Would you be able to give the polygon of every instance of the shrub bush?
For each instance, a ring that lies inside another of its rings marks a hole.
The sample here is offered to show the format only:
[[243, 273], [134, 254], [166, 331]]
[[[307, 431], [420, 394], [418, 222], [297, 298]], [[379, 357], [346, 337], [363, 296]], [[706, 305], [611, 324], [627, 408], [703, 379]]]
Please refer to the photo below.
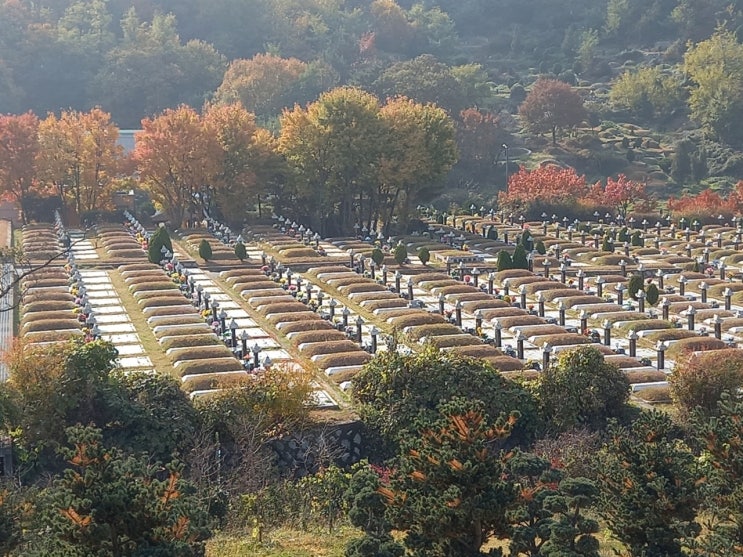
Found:
[[400, 266], [404, 265], [407, 259], [408, 255], [406, 246], [400, 241], [396, 247], [395, 246], [394, 253], [394, 259], [396, 263]]
[[163, 256], [161, 251], [163, 246], [171, 252], [173, 251], [171, 239], [165, 227], [158, 227], [151, 237], [148, 244], [148, 258], [151, 263], [157, 264], [161, 261]]
[[425, 266], [430, 260], [430, 252], [427, 247], [423, 247], [418, 250], [418, 255], [417, 253], [418, 258], [423, 265]]
[[687, 416], [693, 411], [697, 409], [707, 416], [712, 415], [716, 412], [722, 393], [737, 393], [743, 386], [743, 350], [737, 349], [722, 349], [704, 353], [690, 354], [681, 355], [677, 360], [672, 373], [669, 378], [671, 394], [674, 401], [683, 415]]
[[234, 253], [237, 258], [242, 262], [247, 258], [247, 251], [244, 243], [241, 242], [237, 242], [234, 247]]
[[212, 258], [213, 253], [212, 248], [210, 244], [206, 239], [202, 239], [199, 245], [198, 250], [199, 257], [200, 257], [206, 262]]

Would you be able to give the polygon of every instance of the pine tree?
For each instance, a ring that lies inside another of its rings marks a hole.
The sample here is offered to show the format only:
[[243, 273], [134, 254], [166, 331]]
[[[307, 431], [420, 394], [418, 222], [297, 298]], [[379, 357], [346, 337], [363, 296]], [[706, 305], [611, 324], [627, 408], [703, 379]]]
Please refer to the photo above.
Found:
[[162, 249], [164, 246], [168, 251], [172, 252], [172, 242], [166, 228], [161, 226], [157, 228], [150, 238], [148, 246], [148, 258], [151, 263], [159, 264], [163, 258]]
[[210, 243], [206, 239], [202, 239], [199, 245], [198, 252], [199, 256], [206, 262], [212, 257], [212, 249]]
[[234, 247], [234, 252], [236, 256], [242, 262], [246, 259], [247, 255], [247, 253], [245, 245], [241, 242], [237, 242]]
[[425, 247], [421, 247], [418, 251], [418, 257], [421, 263], [425, 266], [430, 260], [430, 251]]
[[509, 252], [505, 250], [498, 251], [497, 262], [497, 271], [501, 271], [508, 270], [514, 268], [512, 258]]
[[522, 244], [516, 245], [513, 255], [512, 262], [512, 267], [515, 269], [528, 269], [528, 262], [526, 250]]
[[630, 278], [628, 282], [628, 295], [633, 299], [637, 300], [637, 293], [641, 290], [643, 290], [644, 284], [644, 280], [643, 276], [637, 274], [633, 274]]
[[370, 256], [372, 260], [377, 266], [381, 266], [384, 262], [385, 257], [383, 251], [378, 248], [374, 248], [372, 251]]
[[405, 245], [401, 240], [397, 245], [394, 250], [394, 258], [397, 264], [400, 266], [404, 265], [408, 257], [407, 247]]
[[658, 302], [660, 293], [658, 288], [654, 283], [649, 284], [645, 290], [646, 292], [646, 299], [647, 303], [651, 306], [655, 306]]

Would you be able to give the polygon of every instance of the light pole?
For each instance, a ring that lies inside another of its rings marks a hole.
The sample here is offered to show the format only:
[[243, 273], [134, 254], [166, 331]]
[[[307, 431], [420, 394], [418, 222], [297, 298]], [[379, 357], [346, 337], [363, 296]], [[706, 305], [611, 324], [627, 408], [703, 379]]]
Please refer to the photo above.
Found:
[[509, 147], [506, 143], [503, 143], [501, 147], [504, 151], [505, 155], [505, 182], [506, 188], [508, 187], [509, 173], [509, 155], [508, 151]]

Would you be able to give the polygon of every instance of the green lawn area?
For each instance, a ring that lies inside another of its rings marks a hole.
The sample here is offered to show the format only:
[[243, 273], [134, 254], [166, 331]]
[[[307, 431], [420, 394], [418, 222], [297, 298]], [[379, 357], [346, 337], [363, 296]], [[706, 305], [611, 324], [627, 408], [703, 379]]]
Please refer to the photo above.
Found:
[[349, 540], [361, 536], [361, 532], [354, 528], [346, 526], [330, 532], [318, 530], [304, 531], [284, 528], [273, 531], [266, 535], [263, 543], [256, 543], [247, 532], [244, 536], [223, 534], [219, 534], [207, 543], [206, 557], [343, 557], [345, 546]]

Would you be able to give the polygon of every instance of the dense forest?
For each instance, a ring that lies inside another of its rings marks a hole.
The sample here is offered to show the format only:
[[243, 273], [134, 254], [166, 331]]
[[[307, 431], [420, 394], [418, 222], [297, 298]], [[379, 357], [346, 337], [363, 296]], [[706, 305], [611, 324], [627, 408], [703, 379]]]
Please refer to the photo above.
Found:
[[[297, 105], [303, 108], [334, 88], [350, 86], [372, 94], [380, 101], [402, 95], [420, 104], [432, 103], [446, 111], [456, 128], [457, 164], [443, 164], [417, 198], [402, 196], [410, 206], [435, 199], [440, 209], [496, 204], [496, 195], [520, 164], [531, 168], [550, 161], [569, 166], [592, 181], [622, 174], [647, 185], [654, 199], [711, 188], [729, 194], [743, 172], [743, 136], [735, 123], [743, 108], [743, 47], [737, 38], [743, 12], [738, 2], [685, 0], [531, 1], [396, 2], [392, 0], [366, 2], [335, 0], [221, 0], [217, 2], [127, 2], [111, 0], [35, 2], [7, 0], [0, 7], [0, 113], [76, 114], [101, 108], [116, 128], [142, 128], [143, 122], [183, 105], [205, 112], [209, 106], [241, 104], [254, 117], [260, 130], [286, 135], [285, 125], [298, 120], [281, 114]], [[285, 186], [270, 187], [265, 176], [256, 180], [284, 211], [307, 201]], [[528, 99], [539, 82], [564, 82], [580, 100], [562, 91], [555, 106], [544, 105], [551, 92]], [[350, 216], [347, 200], [326, 196], [341, 223], [362, 216]], [[370, 222], [389, 214], [381, 191], [379, 205], [364, 218]], [[302, 167], [278, 138], [280, 154], [298, 169]], [[361, 180], [347, 175], [342, 179], [358, 185]], [[314, 207], [295, 219], [318, 213]], [[395, 208], [406, 215], [410, 208]]]

